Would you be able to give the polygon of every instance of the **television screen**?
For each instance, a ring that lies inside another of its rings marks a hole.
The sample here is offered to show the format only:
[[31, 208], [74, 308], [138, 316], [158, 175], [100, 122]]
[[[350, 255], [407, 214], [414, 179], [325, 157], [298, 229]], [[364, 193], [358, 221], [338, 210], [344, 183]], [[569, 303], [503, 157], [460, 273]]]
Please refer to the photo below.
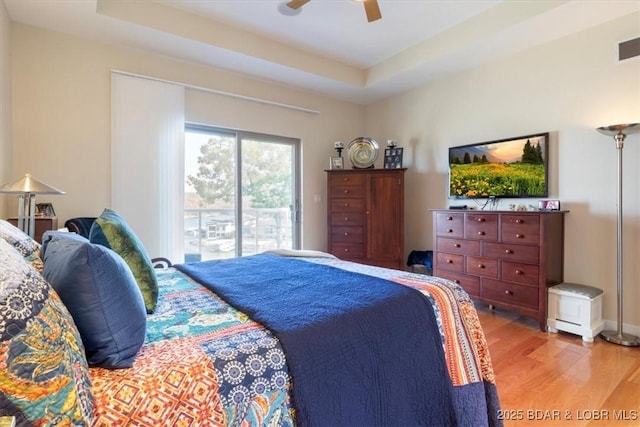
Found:
[[449, 198], [485, 198], [494, 197], [499, 198], [548, 197], [548, 144], [549, 132], [513, 138], [479, 143], [449, 148]]

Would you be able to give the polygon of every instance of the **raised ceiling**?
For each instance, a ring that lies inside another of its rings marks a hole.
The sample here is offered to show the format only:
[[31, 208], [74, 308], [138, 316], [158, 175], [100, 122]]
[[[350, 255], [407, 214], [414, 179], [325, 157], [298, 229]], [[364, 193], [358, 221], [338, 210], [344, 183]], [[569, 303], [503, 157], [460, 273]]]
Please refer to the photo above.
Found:
[[302, 7], [302, 12], [292, 17], [279, 13], [280, 0], [3, 0], [13, 21], [103, 42], [130, 46], [189, 61], [236, 71], [252, 76], [325, 93], [329, 96], [366, 104], [426, 83], [434, 79], [518, 52], [640, 10], [640, 0], [507, 0], [378, 0], [383, 18], [368, 24], [361, 3], [350, 0], [312, 0]]

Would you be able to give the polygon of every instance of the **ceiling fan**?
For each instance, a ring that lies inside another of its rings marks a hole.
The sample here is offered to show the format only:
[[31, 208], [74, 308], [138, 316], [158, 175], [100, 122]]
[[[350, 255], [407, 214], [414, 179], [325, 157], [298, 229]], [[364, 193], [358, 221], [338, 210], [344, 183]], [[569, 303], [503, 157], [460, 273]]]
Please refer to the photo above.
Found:
[[[381, 19], [381, 13], [378, 4], [377, 0], [355, 0], [363, 3], [365, 10], [368, 22], [372, 22]], [[311, 0], [291, 0], [285, 4], [292, 9], [298, 9]]]

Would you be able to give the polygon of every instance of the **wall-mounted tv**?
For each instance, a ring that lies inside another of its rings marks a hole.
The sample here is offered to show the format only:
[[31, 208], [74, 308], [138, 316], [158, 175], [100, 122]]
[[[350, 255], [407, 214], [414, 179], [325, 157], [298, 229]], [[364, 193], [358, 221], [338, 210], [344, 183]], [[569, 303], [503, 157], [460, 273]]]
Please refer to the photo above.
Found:
[[513, 138], [484, 142], [449, 148], [449, 198], [527, 198], [548, 197], [548, 147], [549, 133], [541, 133]]

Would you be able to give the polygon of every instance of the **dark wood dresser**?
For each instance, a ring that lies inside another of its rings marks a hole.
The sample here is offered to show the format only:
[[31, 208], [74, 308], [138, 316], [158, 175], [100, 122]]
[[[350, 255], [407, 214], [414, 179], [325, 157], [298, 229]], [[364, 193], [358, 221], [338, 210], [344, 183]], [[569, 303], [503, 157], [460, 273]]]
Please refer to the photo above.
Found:
[[508, 211], [434, 210], [433, 215], [434, 233], [434, 275], [449, 279], [461, 285], [474, 300], [519, 313], [537, 319], [541, 330], [546, 330], [547, 288], [563, 282], [564, 218], [565, 211]]
[[404, 174], [406, 169], [355, 169], [353, 170], [327, 170], [328, 204], [327, 218], [328, 238], [328, 251], [339, 258], [371, 265], [398, 269], [402, 269], [404, 264]]

